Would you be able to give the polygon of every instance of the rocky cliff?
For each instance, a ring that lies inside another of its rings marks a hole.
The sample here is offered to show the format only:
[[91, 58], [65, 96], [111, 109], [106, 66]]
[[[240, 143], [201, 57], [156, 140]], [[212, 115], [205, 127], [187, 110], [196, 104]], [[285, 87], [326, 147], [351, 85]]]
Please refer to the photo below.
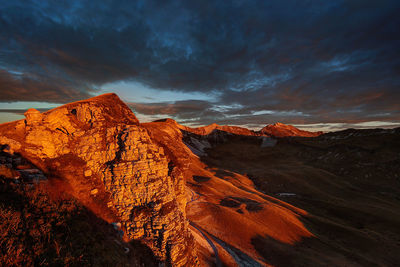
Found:
[[97, 97], [65, 105], [42, 114], [35, 110], [27, 110], [25, 120], [0, 125], [0, 144], [5, 146], [9, 153], [18, 153], [35, 164], [49, 177], [56, 177], [69, 183], [72, 194], [101, 218], [120, 227], [126, 241], [134, 239], [139, 240], [148, 245], [159, 260], [170, 263], [174, 266], [196, 266], [198, 262], [193, 244], [193, 238], [188, 228], [188, 223], [185, 216], [185, 187], [181, 172], [176, 166], [171, 165], [162, 148], [153, 141], [146, 129], [140, 126], [138, 121], [129, 108], [114, 94], [108, 94]]
[[[261, 139], [254, 133], [247, 136], [245, 132], [239, 133], [237, 129], [225, 127], [225, 131], [216, 127], [207, 127], [191, 128], [180, 125], [171, 119], [142, 124], [148, 131], [150, 136], [158, 145], [162, 146], [170, 162], [180, 170], [186, 184], [188, 202], [186, 211], [190, 224], [190, 228], [195, 238], [199, 260], [203, 266], [270, 266], [267, 261], [263, 260], [262, 255], [258, 252], [254, 243], [258, 237], [264, 237], [288, 244], [293, 244], [313, 235], [311, 234], [301, 222], [299, 218], [306, 215], [306, 212], [289, 204], [257, 191], [252, 182], [246, 175], [229, 171], [225, 168], [214, 167], [214, 161], [223, 161], [230, 154], [242, 154], [247, 152], [242, 149], [243, 143], [260, 149]], [[254, 161], [264, 160], [263, 156], [259, 158], [250, 157], [251, 158], [236, 165], [252, 165]], [[225, 146], [228, 153], [209, 157], [215, 150]], [[242, 145], [234, 145], [238, 143]]]

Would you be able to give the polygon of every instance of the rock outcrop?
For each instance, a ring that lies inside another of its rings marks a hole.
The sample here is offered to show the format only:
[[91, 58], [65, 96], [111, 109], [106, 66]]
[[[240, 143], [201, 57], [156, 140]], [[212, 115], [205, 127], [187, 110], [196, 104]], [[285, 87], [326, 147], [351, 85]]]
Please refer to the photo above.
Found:
[[26, 121], [26, 125], [34, 125], [40, 123], [42, 119], [42, 114], [38, 110], [31, 108], [32, 109], [28, 109], [24, 114], [26, 118], [25, 123]]
[[153, 142], [146, 129], [140, 126], [138, 121], [129, 108], [114, 94], [108, 94], [68, 104], [41, 114], [33, 109], [26, 113], [26, 120], [0, 125], [0, 142], [13, 152], [17, 152], [32, 162], [50, 177], [58, 177], [68, 182], [74, 195], [99, 216], [110, 222], [119, 222], [126, 240], [140, 240], [149, 246], [158, 259], [176, 266], [194, 266], [198, 264], [192, 236], [188, 229], [188, 223], [185, 216], [185, 188], [182, 176], [178, 168], [170, 165], [163, 148]]

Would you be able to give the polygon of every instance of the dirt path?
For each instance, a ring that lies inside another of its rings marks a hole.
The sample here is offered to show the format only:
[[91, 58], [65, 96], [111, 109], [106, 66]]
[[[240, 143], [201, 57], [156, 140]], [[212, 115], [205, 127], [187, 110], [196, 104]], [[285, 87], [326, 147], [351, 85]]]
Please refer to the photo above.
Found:
[[[241, 267], [254, 267], [263, 266], [262, 264], [247, 254], [236, 248], [231, 246], [215, 236], [211, 234], [206, 230], [199, 225], [194, 222], [189, 220], [190, 225], [198, 231], [205, 239], [211, 247], [214, 253], [216, 260], [216, 266], [222, 266], [222, 262], [219, 256], [218, 250], [217, 246], [226, 251], [227, 254], [229, 254], [236, 264]], [[188, 204], [192, 203], [197, 201], [197, 203], [202, 203], [198, 200], [202, 197], [190, 188], [189, 189], [191, 194], [190, 199], [187, 203]], [[264, 195], [256, 190], [247, 190], [251, 193], [258, 195]]]
[[[216, 266], [218, 267], [222, 267], [222, 263], [219, 257], [218, 249], [214, 242], [216, 241], [234, 260], [237, 264], [239, 266], [251, 266], [249, 267], [256, 266], [261, 266], [260, 264], [247, 255], [246, 254], [242, 255], [244, 253], [237, 253], [226, 244], [226, 243], [219, 239], [214, 236], [210, 235], [210, 234], [195, 223], [189, 220], [190, 225], [198, 231], [205, 239], [209, 244], [213, 250], [216, 260]], [[195, 197], [195, 192], [191, 189], [190, 188], [191, 194], [191, 198], [190, 200], [187, 204], [191, 203], [198, 200], [200, 196]], [[212, 239], [208, 237], [208, 235], [212, 236]]]
[[243, 267], [262, 267], [262, 265], [251, 257], [245, 253], [237, 249], [230, 246], [223, 241], [214, 236], [210, 234], [211, 237], [222, 247], [227, 251], [236, 262], [238, 266]]
[[222, 265], [221, 261], [219, 257], [218, 250], [213, 241], [210, 239], [208, 237], [203, 230], [194, 223], [190, 221], [189, 221], [191, 226], [195, 228], [196, 230], [202, 234], [202, 235], [206, 240], [212, 248], [215, 256], [216, 262], [216, 266], [218, 267], [222, 267]]
[[[211, 239], [210, 240], [206, 234], [205, 234], [203, 230], [202, 230], [193, 222], [189, 220], [190, 225], [198, 231], [205, 239], [209, 244], [213, 250], [216, 260], [216, 266], [218, 267], [222, 267], [222, 265], [221, 261], [219, 257], [218, 250], [217, 248]], [[191, 194], [191, 198], [189, 202], [186, 203], [188, 204], [198, 200], [200, 196], [199, 195], [196, 199], [195, 196], [195, 192], [191, 189], [190, 188]]]
[[189, 188], [191, 192], [191, 198], [189, 202], [186, 203], [188, 204], [198, 200], [200, 197], [200, 195], [197, 196], [197, 198], [195, 198], [195, 192], [191, 189]]

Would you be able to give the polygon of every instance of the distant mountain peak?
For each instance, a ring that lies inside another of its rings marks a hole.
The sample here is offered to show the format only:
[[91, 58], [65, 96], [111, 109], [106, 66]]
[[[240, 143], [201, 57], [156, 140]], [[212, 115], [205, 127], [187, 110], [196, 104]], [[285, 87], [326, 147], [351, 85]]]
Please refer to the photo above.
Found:
[[270, 124], [261, 129], [260, 132], [263, 134], [275, 137], [286, 137], [290, 136], [309, 137], [315, 137], [320, 135], [324, 132], [317, 131], [319, 132], [313, 132], [302, 130], [299, 129], [291, 125], [284, 124], [279, 122], [277, 122], [273, 124]]

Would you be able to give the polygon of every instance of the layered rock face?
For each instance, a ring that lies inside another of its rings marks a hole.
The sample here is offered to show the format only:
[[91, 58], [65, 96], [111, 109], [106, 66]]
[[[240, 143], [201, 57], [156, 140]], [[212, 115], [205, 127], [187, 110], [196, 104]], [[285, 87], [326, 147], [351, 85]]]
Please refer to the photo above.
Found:
[[161, 261], [169, 262], [174, 266], [196, 266], [198, 263], [193, 246], [193, 238], [188, 229], [188, 223], [185, 216], [185, 185], [179, 168], [170, 165], [162, 147], [153, 142], [146, 129], [140, 126], [138, 121], [129, 108], [113, 93], [65, 105], [42, 114], [30, 109], [25, 121], [20, 121], [0, 126], [0, 144], [7, 145], [10, 152], [17, 152], [33, 162], [50, 176], [56, 176], [68, 181], [76, 197], [92, 209], [97, 214], [109, 222], [115, 221], [120, 222], [126, 240], [140, 240], [147, 244]]

